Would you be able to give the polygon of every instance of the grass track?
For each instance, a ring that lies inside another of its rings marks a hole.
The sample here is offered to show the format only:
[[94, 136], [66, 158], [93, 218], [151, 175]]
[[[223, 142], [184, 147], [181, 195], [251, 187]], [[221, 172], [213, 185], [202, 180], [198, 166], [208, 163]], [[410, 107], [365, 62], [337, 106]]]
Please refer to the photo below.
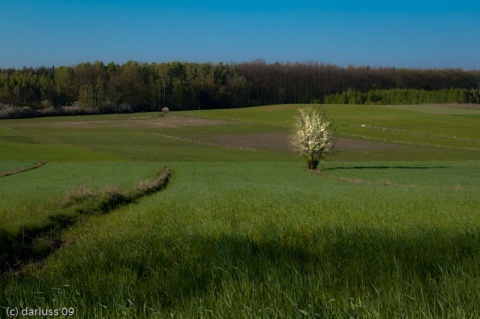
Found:
[[57, 211], [61, 199], [81, 188], [99, 189], [109, 186], [124, 189], [134, 186], [135, 182], [149, 178], [155, 174], [159, 166], [157, 163], [139, 162], [67, 162], [58, 162], [56, 163], [48, 163], [42, 168], [6, 177], [0, 178], [0, 196], [2, 203], [0, 210], [1, 229], [13, 234], [25, 227], [29, 228], [41, 225], [47, 221], [53, 211]]
[[21, 173], [25, 172], [42, 167], [43, 165], [44, 167], [45, 162], [41, 161], [31, 165], [18, 168], [14, 170], [11, 170], [6, 172], [0, 173], [0, 177], [5, 177]]
[[5, 176], [6, 173], [17, 170], [21, 170], [22, 168], [31, 166], [35, 164], [35, 161], [28, 160], [26, 161], [19, 161], [11, 160], [9, 161], [0, 161], [0, 176], [3, 175]]

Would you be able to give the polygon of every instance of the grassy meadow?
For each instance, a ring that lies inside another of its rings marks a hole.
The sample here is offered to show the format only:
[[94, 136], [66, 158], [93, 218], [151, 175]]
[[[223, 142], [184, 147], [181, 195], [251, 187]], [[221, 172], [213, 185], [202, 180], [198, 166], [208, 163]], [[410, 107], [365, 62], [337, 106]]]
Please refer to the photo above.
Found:
[[[4, 318], [9, 308], [74, 308], [77, 318], [475, 318], [480, 316], [480, 193], [480, 110], [441, 106], [381, 106], [327, 105], [323, 108], [336, 124], [337, 148], [322, 164], [322, 172], [307, 171], [304, 161], [289, 149], [288, 138], [299, 105], [277, 105], [237, 109], [113, 115], [60, 117], [0, 121], [0, 257], [2, 262], [0, 278], [0, 316]], [[139, 193], [143, 186], [156, 177], [165, 166], [171, 174], [165, 187]], [[46, 162], [42, 167], [21, 171], [40, 161]], [[68, 223], [57, 222], [69, 216]], [[18, 169], [16, 174], [1, 176]]]

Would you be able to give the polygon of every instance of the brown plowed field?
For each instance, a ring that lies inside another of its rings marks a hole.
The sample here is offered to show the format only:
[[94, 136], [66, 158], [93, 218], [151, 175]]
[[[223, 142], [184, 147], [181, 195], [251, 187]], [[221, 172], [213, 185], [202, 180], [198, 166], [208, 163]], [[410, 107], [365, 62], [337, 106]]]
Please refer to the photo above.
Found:
[[[138, 116], [122, 119], [114, 119], [106, 121], [102, 120], [96, 121], [79, 121], [57, 122], [52, 125], [62, 127], [72, 127], [93, 128], [105, 126], [132, 128], [144, 127], [147, 128], [171, 128], [173, 129], [187, 127], [214, 126], [228, 126], [236, 123], [233, 121], [206, 119], [170, 114], [165, 117], [154, 118], [146, 116], [144, 117]], [[226, 134], [217, 134], [209, 136], [201, 136], [187, 139], [194, 142], [202, 143], [235, 148], [276, 151], [287, 151], [291, 149], [288, 134], [282, 132], [274, 133], [258, 133], [236, 134], [229, 134], [226, 129]], [[337, 138], [335, 150], [393, 150], [405, 147], [400, 145], [347, 138]], [[186, 138], [176, 135], [174, 129], [168, 136], [182, 139]]]

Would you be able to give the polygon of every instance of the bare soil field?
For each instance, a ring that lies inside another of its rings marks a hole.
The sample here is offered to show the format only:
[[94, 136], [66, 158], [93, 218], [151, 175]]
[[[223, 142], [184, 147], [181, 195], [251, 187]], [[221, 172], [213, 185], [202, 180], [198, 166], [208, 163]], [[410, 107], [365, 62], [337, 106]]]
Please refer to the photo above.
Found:
[[[226, 120], [209, 119], [171, 114], [165, 116], [134, 116], [122, 118], [113, 118], [106, 120], [97, 120], [57, 121], [48, 124], [55, 127], [64, 128], [71, 128], [92, 129], [104, 127], [126, 128], [173, 129], [167, 133], [158, 133], [165, 137], [188, 141], [202, 144], [215, 145], [224, 147], [244, 149], [272, 151], [290, 151], [291, 147], [288, 134], [284, 132], [260, 133], [253, 132], [240, 134], [230, 133], [227, 128], [223, 134], [200, 134], [197, 136], [183, 136], [177, 129], [189, 127], [226, 126], [238, 124], [236, 121]], [[349, 150], [372, 151], [389, 151], [396, 150], [406, 147], [401, 145], [371, 141], [341, 137], [337, 139], [335, 149], [342, 151]], [[45, 123], [37, 123], [33, 125], [43, 126]]]
[[[162, 134], [162, 136], [184, 140], [204, 144], [233, 148], [272, 151], [288, 151], [292, 149], [290, 145], [288, 133], [259, 133], [237, 134], [227, 134], [211, 136], [204, 136], [192, 138], [185, 138], [169, 134], [169, 135]], [[350, 150], [371, 151], [390, 151], [405, 148], [405, 146], [394, 144], [347, 138], [337, 138], [336, 143], [335, 150], [344, 151]]]
[[392, 150], [396, 150], [406, 147], [404, 146], [395, 144], [378, 142], [362, 140], [346, 138], [338, 138], [336, 142], [336, 150], [371, 150], [375, 151], [382, 150], [388, 151]]
[[55, 126], [60, 127], [69, 127], [71, 126], [89, 128], [94, 128], [101, 127], [106, 125], [116, 127], [132, 127], [139, 128], [137, 127], [156, 128], [178, 128], [196, 126], [216, 126], [233, 124], [232, 122], [219, 120], [207, 119], [174, 115], [170, 115], [167, 117], [160, 117], [156, 118], [148, 117], [134, 117], [123, 119], [102, 120], [94, 121], [90, 120], [84, 121], [68, 121], [51, 123]]

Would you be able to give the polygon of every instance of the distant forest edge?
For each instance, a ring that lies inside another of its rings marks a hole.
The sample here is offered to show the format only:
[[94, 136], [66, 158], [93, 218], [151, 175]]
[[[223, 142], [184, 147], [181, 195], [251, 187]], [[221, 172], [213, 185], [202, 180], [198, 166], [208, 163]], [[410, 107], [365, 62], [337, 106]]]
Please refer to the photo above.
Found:
[[267, 63], [261, 59], [251, 62], [224, 64], [176, 62], [147, 64], [130, 61], [122, 65], [111, 62], [107, 65], [102, 62], [84, 63], [72, 66], [13, 69], [0, 69], [0, 118], [15, 118], [37, 116], [152, 111], [159, 111], [163, 106], [175, 110], [227, 108], [275, 104], [304, 103], [407, 104], [432, 103], [465, 103], [480, 104], [480, 71], [456, 69], [416, 69], [372, 67], [343, 67], [314, 63]]

